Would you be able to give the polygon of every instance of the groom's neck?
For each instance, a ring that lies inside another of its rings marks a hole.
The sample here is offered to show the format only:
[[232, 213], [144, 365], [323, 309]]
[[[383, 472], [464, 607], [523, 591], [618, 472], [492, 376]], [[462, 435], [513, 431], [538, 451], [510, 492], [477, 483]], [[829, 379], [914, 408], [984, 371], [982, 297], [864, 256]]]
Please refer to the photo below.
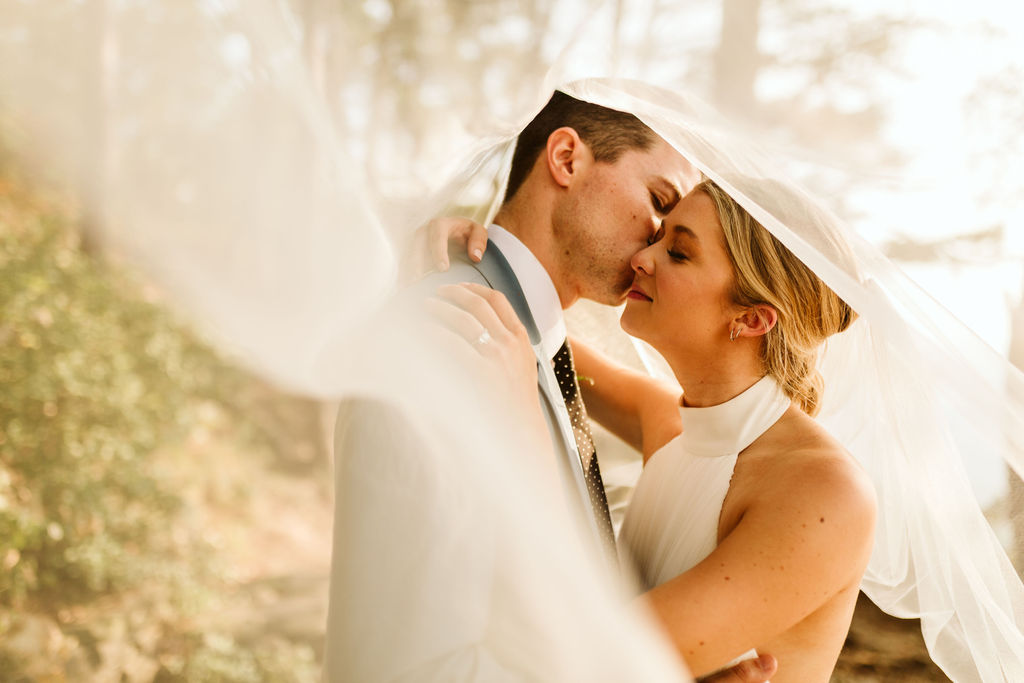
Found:
[[493, 222], [508, 231], [523, 243], [533, 254], [545, 269], [552, 281], [558, 294], [562, 308], [567, 308], [578, 299], [571, 284], [571, 279], [564, 273], [559, 260], [551, 223], [551, 212], [538, 210], [536, 206], [525, 202], [511, 202], [503, 205], [495, 216]]

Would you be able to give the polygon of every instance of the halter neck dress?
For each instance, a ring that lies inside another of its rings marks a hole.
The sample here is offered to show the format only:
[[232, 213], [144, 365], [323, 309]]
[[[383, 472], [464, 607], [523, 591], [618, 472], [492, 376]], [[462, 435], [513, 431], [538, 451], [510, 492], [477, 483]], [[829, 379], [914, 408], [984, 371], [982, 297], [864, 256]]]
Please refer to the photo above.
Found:
[[[720, 513], [731, 481], [738, 455], [779, 420], [792, 402], [774, 379], [766, 376], [739, 395], [724, 403], [709, 407], [680, 407], [683, 432], [653, 454], [644, 466], [623, 521], [618, 546], [622, 564], [633, 568], [644, 591], [666, 582], [692, 568], [709, 555], [717, 547]], [[751, 650], [736, 661], [757, 655]]]

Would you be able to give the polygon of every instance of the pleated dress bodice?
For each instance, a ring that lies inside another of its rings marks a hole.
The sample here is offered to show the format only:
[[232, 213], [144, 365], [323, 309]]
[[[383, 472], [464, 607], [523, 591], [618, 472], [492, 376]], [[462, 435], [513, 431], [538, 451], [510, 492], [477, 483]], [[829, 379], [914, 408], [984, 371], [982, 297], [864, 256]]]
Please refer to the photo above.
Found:
[[619, 539], [620, 560], [634, 569], [644, 591], [655, 587], [689, 570], [709, 555], [717, 545], [718, 527], [723, 503], [729, 488], [738, 455], [779, 420], [791, 402], [773, 378], [764, 377], [738, 396], [722, 404], [709, 407], [680, 407], [683, 432], [652, 455], [645, 464], [626, 512]]

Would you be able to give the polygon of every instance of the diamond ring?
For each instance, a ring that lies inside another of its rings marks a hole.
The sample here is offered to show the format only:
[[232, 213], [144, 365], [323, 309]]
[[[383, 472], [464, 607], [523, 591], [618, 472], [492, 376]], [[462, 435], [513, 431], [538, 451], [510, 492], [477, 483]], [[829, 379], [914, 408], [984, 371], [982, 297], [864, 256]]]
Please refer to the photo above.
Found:
[[474, 343], [475, 346], [483, 346], [489, 343], [492, 339], [491, 335], [487, 329], [484, 329]]

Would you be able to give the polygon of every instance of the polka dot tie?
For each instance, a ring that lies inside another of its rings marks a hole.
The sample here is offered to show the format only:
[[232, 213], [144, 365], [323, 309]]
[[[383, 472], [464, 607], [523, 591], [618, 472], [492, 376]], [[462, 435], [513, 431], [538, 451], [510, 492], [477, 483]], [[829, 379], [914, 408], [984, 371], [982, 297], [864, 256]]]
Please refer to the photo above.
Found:
[[594, 443], [587, 414], [580, 393], [569, 343], [565, 341], [551, 362], [570, 417], [594, 516], [602, 540], [614, 558], [615, 550], [615, 542], [606, 495], [600, 471]]

